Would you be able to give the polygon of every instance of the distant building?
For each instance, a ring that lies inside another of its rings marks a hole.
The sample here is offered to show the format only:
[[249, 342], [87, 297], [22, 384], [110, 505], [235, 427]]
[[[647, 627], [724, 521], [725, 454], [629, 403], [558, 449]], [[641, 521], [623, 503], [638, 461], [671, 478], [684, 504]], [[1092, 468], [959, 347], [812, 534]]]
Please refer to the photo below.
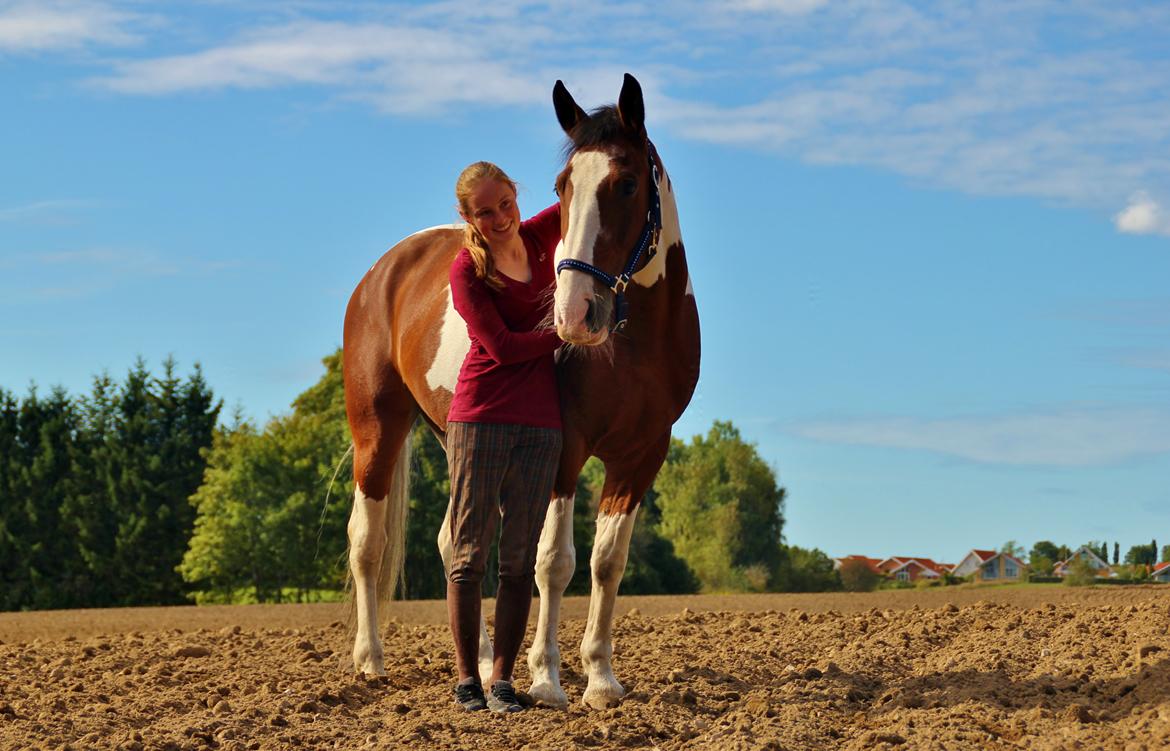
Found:
[[1066, 576], [1070, 573], [1073, 563], [1079, 559], [1085, 561], [1095, 572], [1096, 578], [1115, 578], [1118, 574], [1099, 555], [1088, 546], [1082, 545], [1067, 560], [1057, 563], [1054, 568], [1053, 574], [1060, 577]]
[[878, 564], [879, 571], [896, 580], [906, 582], [914, 582], [922, 578], [931, 579], [940, 579], [949, 569], [944, 564], [940, 564], [928, 558], [899, 556], [885, 559]]
[[972, 549], [960, 562], [954, 569], [952, 573], [958, 577], [970, 577], [974, 580], [986, 582], [997, 581], [1019, 581], [1026, 572], [1026, 567], [1023, 562], [1011, 555], [990, 550]]
[[1151, 578], [1155, 581], [1166, 583], [1170, 583], [1170, 561], [1166, 562], [1162, 562], [1155, 565], [1151, 574]]
[[884, 572], [878, 567], [882, 560], [859, 555], [850, 555], [840, 558], [834, 559], [834, 570], [840, 570], [844, 562], [857, 560], [865, 563], [868, 568], [876, 574], [884, 576]]

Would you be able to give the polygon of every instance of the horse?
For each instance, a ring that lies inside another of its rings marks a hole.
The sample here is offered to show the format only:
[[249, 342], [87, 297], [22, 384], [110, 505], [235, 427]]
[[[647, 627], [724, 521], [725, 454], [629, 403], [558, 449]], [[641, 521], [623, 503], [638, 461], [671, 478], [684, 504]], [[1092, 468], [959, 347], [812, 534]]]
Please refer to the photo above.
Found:
[[[539, 542], [535, 575], [540, 599], [535, 637], [527, 657], [532, 683], [527, 693], [540, 704], [564, 708], [569, 700], [560, 683], [557, 632], [560, 603], [575, 567], [572, 521], [577, 479], [587, 457], [598, 456], [605, 468], [591, 561], [592, 591], [581, 655], [588, 680], [582, 703], [598, 709], [616, 705], [626, 691], [613, 674], [612, 615], [639, 504], [667, 456], [673, 426], [691, 399], [699, 376], [700, 342], [698, 311], [688, 271], [671, 180], [646, 132], [643, 93], [635, 78], [626, 73], [617, 103], [585, 113], [558, 79], [552, 97], [557, 120], [567, 137], [565, 166], [555, 181], [561, 207], [562, 239], [555, 253], [557, 277], [549, 321], [565, 344], [556, 353], [564, 438], [555, 484]], [[356, 671], [384, 676], [384, 656], [377, 625], [378, 603], [388, 600], [401, 577], [405, 547], [410, 429], [420, 415], [443, 443], [448, 410], [459, 370], [470, 344], [466, 326], [451, 302], [447, 270], [462, 246], [461, 224], [420, 230], [389, 249], [362, 278], [349, 301], [344, 322], [343, 363], [346, 410], [353, 441], [354, 502], [348, 523], [349, 556], [357, 618], [352, 657]], [[437, 540], [446, 571], [450, 569], [450, 508]], [[480, 673], [491, 674], [491, 644], [481, 627]]]

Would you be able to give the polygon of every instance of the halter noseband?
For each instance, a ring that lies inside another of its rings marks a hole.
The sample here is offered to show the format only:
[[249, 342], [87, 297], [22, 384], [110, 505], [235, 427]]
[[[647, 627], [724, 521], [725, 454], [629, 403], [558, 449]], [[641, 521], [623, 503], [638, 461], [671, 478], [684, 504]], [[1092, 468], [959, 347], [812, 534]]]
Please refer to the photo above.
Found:
[[614, 332], [622, 330], [627, 322], [628, 305], [624, 295], [625, 290], [643, 253], [647, 253], [647, 260], [652, 259], [656, 253], [662, 227], [661, 202], [658, 186], [659, 173], [656, 150], [652, 143], [647, 138], [647, 150], [651, 173], [651, 203], [643, 230], [621, 273], [616, 277], [592, 265], [576, 259], [568, 258], [561, 260], [556, 267], [557, 276], [564, 269], [569, 268], [587, 273], [604, 283], [615, 295], [616, 300], [614, 322], [609, 331]]

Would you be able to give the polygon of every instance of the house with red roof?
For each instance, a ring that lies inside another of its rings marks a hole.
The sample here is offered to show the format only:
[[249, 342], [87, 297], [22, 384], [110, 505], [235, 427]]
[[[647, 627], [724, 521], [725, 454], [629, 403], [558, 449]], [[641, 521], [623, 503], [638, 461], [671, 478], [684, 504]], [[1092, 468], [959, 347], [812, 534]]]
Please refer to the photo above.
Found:
[[862, 555], [850, 555], [843, 557], [834, 559], [834, 569], [839, 570], [845, 562], [849, 561], [858, 560], [864, 562], [867, 567], [876, 574], [881, 575], [885, 574], [879, 567], [881, 559], [870, 558]]
[[1170, 561], [1155, 564], [1150, 577], [1155, 581], [1166, 583], [1170, 583]]
[[1002, 582], [1019, 581], [1026, 573], [1026, 565], [1014, 556], [1004, 553], [991, 550], [972, 549], [955, 567], [952, 573], [958, 577], [971, 577], [974, 581], [993, 582]]
[[931, 579], [939, 579], [949, 570], [944, 564], [940, 564], [928, 558], [918, 557], [898, 556], [885, 559], [878, 564], [878, 569], [887, 576], [896, 580], [906, 582], [915, 582], [922, 578]]

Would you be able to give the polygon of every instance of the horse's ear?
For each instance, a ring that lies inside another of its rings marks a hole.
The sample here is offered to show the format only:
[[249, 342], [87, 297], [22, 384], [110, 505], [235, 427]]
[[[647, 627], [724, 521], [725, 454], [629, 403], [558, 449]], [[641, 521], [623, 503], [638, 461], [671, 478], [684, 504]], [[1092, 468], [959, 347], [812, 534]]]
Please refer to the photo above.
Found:
[[584, 110], [579, 107], [561, 80], [558, 79], [554, 85], [553, 94], [553, 102], [558, 121], [566, 134], [570, 134], [577, 125], [588, 117]]
[[623, 126], [628, 130], [640, 135], [645, 132], [645, 112], [643, 96], [641, 87], [637, 80], [631, 75], [626, 73], [618, 101], [618, 113]]

